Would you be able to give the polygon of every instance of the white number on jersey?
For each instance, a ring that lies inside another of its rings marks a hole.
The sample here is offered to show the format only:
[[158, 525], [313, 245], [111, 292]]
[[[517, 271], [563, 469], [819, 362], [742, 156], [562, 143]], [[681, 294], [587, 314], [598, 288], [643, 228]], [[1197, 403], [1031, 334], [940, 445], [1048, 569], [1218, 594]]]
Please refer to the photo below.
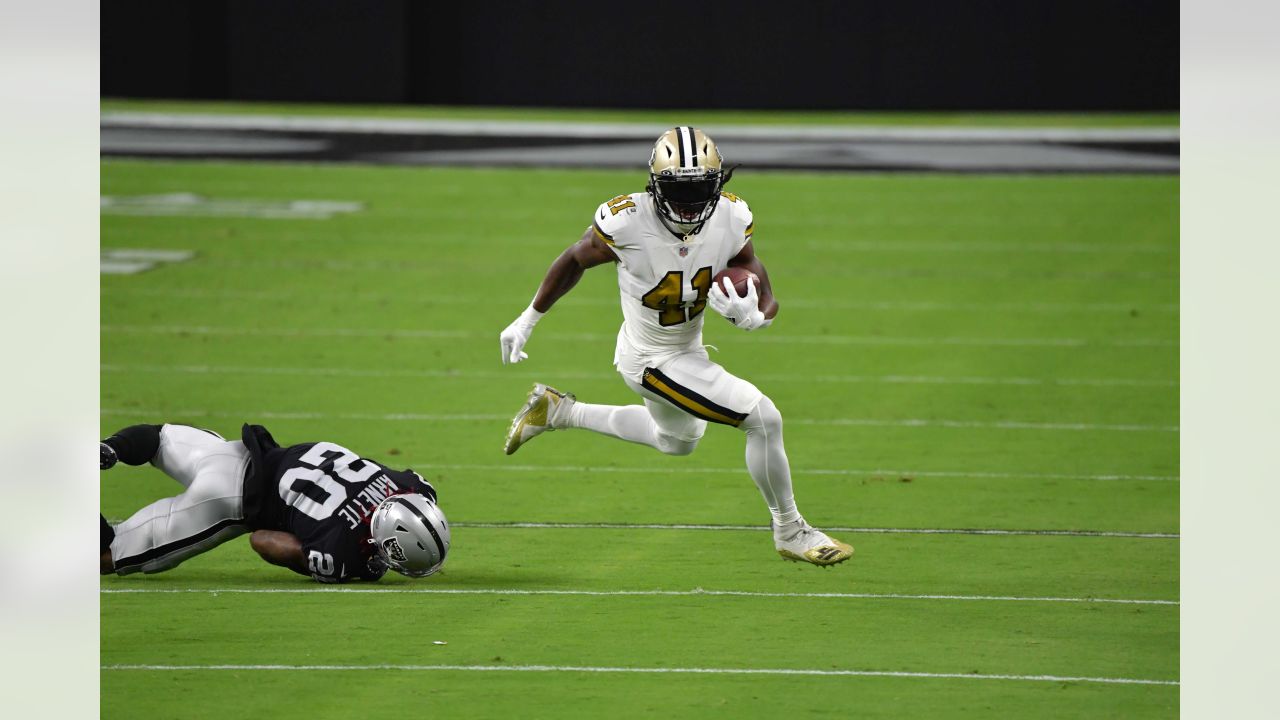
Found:
[[[317, 443], [298, 460], [311, 467], [294, 467], [281, 476], [277, 491], [284, 502], [319, 522], [329, 518], [348, 497], [347, 488], [320, 468], [332, 462], [333, 472], [341, 479], [351, 483], [363, 483], [372, 478], [380, 469], [376, 464], [363, 460], [346, 448], [327, 442]], [[316, 500], [304, 491], [309, 487], [311, 495], [324, 495], [324, 501]], [[331, 459], [329, 455], [338, 455]]]
[[335, 568], [335, 563], [332, 555], [327, 553], [322, 553], [316, 550], [310, 550], [308, 557], [308, 566], [310, 571], [314, 574], [324, 576], [333, 576]]

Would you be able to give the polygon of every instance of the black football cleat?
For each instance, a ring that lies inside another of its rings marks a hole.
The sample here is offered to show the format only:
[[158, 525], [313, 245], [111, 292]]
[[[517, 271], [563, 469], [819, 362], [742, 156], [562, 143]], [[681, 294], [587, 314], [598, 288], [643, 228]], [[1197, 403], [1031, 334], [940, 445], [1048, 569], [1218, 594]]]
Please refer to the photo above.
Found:
[[114, 466], [118, 460], [117, 454], [113, 448], [105, 443], [100, 443], [100, 470], [107, 470]]

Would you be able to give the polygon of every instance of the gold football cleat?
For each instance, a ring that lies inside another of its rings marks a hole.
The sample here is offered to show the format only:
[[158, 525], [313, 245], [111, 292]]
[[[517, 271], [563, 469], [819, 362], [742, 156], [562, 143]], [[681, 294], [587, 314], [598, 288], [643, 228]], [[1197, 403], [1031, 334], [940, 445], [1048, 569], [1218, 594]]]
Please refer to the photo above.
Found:
[[783, 538], [775, 537], [775, 546], [780, 556], [788, 560], [811, 563], [820, 566], [830, 566], [843, 562], [852, 556], [854, 549], [848, 544], [834, 539], [808, 525], [804, 520], [797, 521], [795, 530]]
[[575, 397], [570, 393], [564, 393], [542, 383], [537, 383], [530, 392], [524, 405], [513, 419], [505, 439], [504, 452], [508, 455], [513, 454], [520, 446], [544, 432], [554, 430], [552, 421], [559, 418], [575, 401]]

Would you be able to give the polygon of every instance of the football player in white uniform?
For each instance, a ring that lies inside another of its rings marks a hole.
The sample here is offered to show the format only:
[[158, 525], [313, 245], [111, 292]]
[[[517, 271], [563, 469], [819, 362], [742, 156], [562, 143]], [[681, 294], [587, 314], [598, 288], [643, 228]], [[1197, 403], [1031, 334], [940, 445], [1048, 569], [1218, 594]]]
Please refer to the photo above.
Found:
[[[692, 453], [710, 421], [731, 426], [746, 433], [746, 460], [749, 472], [770, 509], [776, 550], [785, 558], [827, 566], [850, 558], [853, 548], [809, 526], [796, 507], [783, 439], [781, 413], [759, 389], [710, 360], [701, 340], [706, 305], [746, 332], [768, 327], [778, 310], [765, 268], [753, 251], [753, 215], [744, 200], [722, 190], [730, 178], [714, 141], [698, 128], [678, 127], [665, 132], [656, 142], [650, 158], [650, 181], [645, 192], [620, 195], [600, 205], [584, 235], [554, 260], [529, 307], [500, 334], [503, 363], [515, 363], [529, 357], [523, 350], [538, 320], [577, 283], [587, 268], [616, 263], [624, 321], [618, 334], [614, 363], [626, 384], [643, 399], [644, 405], [616, 406], [589, 404], [539, 382], [511, 423], [504, 449], [508, 455], [545, 431], [578, 427], [649, 446], [672, 456]], [[759, 277], [759, 288], [749, 281], [747, 297], [739, 297], [726, 278], [726, 289], [713, 285], [713, 277], [727, 267], [742, 267]]]

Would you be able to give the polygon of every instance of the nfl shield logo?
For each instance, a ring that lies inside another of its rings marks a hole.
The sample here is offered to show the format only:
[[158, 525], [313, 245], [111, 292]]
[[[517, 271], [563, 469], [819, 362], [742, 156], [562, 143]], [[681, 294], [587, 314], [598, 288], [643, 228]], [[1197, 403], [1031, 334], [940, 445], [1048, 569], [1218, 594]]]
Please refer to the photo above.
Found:
[[687, 246], [681, 246], [679, 249], [679, 255], [682, 257], [686, 257], [689, 251]]

